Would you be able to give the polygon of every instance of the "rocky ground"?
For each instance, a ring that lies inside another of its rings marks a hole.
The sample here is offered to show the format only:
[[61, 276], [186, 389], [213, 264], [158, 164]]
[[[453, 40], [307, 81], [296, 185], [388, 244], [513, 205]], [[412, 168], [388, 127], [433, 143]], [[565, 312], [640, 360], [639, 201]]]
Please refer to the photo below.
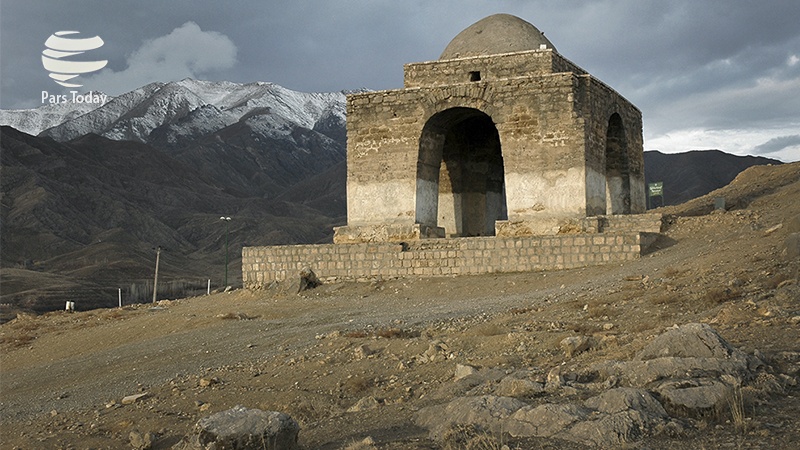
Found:
[[[800, 267], [794, 233], [800, 232], [800, 164], [748, 169], [726, 188], [686, 204], [665, 209], [667, 228], [656, 250], [635, 262], [562, 271], [432, 279], [379, 280], [369, 283], [328, 284], [300, 294], [289, 284], [258, 292], [238, 290], [201, 297], [70, 314], [62, 312], [20, 317], [0, 327], [0, 413], [2, 417], [0, 448], [173, 448], [203, 418], [238, 405], [287, 413], [300, 424], [299, 444], [306, 449], [500, 449], [621, 447], [626, 448], [800, 448], [800, 386]], [[730, 211], [710, 212], [717, 196], [725, 196]]]

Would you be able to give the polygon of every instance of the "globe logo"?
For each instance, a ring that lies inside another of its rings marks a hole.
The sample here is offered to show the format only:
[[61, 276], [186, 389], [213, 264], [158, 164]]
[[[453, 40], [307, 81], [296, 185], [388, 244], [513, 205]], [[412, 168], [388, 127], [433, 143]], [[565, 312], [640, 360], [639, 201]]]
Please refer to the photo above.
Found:
[[67, 83], [82, 74], [98, 71], [107, 65], [108, 60], [96, 61], [88, 61], [74, 60], [70, 58], [101, 47], [105, 42], [98, 36], [87, 38], [79, 38], [70, 36], [81, 33], [78, 31], [60, 31], [51, 35], [45, 42], [46, 49], [42, 53], [42, 65], [49, 73], [50, 78], [60, 85], [66, 87], [81, 87], [83, 84]]

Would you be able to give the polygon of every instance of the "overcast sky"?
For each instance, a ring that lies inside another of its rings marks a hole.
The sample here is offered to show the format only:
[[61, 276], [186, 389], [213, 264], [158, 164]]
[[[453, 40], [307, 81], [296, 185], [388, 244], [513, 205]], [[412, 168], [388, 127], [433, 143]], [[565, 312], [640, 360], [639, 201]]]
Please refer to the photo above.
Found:
[[542, 29], [560, 53], [614, 88], [644, 112], [645, 149], [672, 153], [697, 149], [717, 149], [740, 155], [761, 155], [787, 161], [800, 161], [800, 0], [603, 0], [597, 1], [479, 0], [147, 0], [125, 1], [91, 0], [1, 0], [0, 5], [0, 109], [40, 107], [42, 90], [58, 94], [67, 91], [50, 80], [40, 61], [46, 38], [57, 31], [80, 31], [80, 37], [100, 36], [106, 43], [90, 55], [110, 61], [103, 71], [81, 77], [85, 90], [94, 89], [117, 95], [154, 81], [170, 81], [188, 77], [239, 82], [268, 81], [305, 92], [402, 88], [403, 63], [435, 60], [458, 32], [484, 17], [499, 12], [514, 14]]

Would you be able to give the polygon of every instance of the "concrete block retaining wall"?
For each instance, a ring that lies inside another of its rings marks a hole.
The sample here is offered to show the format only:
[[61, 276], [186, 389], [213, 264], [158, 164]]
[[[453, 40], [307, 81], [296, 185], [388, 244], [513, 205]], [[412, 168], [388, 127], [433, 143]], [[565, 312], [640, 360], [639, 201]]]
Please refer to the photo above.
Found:
[[563, 269], [634, 260], [640, 257], [643, 248], [642, 233], [606, 233], [498, 238], [494, 237], [479, 237], [419, 240], [408, 243], [370, 243], [244, 247], [242, 264], [244, 288], [253, 289], [261, 288], [272, 282], [296, 278], [302, 268], [309, 267], [322, 279], [351, 280], [413, 276], [427, 277], [508, 272], [520, 272]]

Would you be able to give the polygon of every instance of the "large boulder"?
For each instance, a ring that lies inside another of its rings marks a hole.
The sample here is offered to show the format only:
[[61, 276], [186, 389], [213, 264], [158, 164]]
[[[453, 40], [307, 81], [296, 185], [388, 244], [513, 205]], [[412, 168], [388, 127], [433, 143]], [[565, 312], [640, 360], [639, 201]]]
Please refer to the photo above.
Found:
[[669, 418], [662, 405], [645, 390], [626, 388], [619, 388], [610, 390], [589, 399], [584, 403], [586, 407], [598, 411], [594, 419], [580, 422], [571, 428], [564, 438], [604, 448], [616, 448], [644, 437], [658, 434], [669, 422]]
[[655, 390], [665, 408], [672, 416], [697, 418], [712, 417], [717, 414], [726, 404], [733, 387], [717, 379], [701, 378], [700, 379], [672, 380], [660, 384]]
[[506, 422], [504, 430], [515, 437], [551, 437], [563, 431], [575, 423], [587, 419], [592, 410], [575, 404], [557, 404], [547, 403], [538, 406], [528, 405], [515, 412]]
[[745, 378], [749, 372], [747, 359], [688, 358], [664, 357], [645, 361], [603, 361], [590, 365], [586, 372], [596, 375], [603, 380], [613, 380], [623, 386], [646, 387], [655, 382], [665, 379], [682, 379], [696, 375], [721, 377], [726, 375], [736, 378]]
[[184, 440], [172, 449], [178, 450], [295, 450], [299, 448], [297, 444], [299, 429], [298, 423], [288, 415], [280, 412], [251, 409], [238, 405], [231, 409], [217, 413], [199, 420], [195, 427], [195, 433]]
[[792, 233], [787, 236], [784, 242], [784, 249], [787, 259], [791, 261], [800, 258], [800, 232]]
[[645, 390], [629, 388], [617, 388], [588, 399], [581, 405], [571, 403], [565, 404], [545, 404], [537, 406], [527, 406], [518, 410], [505, 421], [504, 430], [515, 437], [534, 437], [555, 438], [608, 448], [616, 448], [645, 436], [657, 434], [670, 423], [670, 419], [661, 404]]
[[735, 379], [746, 378], [750, 372], [749, 368], [757, 362], [754, 357], [749, 357], [743, 352], [733, 347], [726, 341], [708, 324], [691, 323], [670, 329], [652, 340], [632, 361], [605, 361], [593, 364], [589, 367], [589, 371], [605, 379], [613, 378], [623, 385], [642, 387], [663, 379], [682, 379], [700, 376], [712, 376], [716, 377], [729, 376]]
[[732, 346], [726, 341], [709, 325], [700, 323], [691, 323], [673, 328], [658, 336], [651, 342], [636, 356], [635, 360], [647, 360], [664, 357], [695, 358], [715, 358], [720, 359], [737, 358], [745, 358], [744, 354]]
[[523, 402], [514, 398], [485, 395], [484, 396], [466, 397], [457, 398], [444, 405], [438, 405], [421, 409], [416, 416], [416, 424], [428, 429], [430, 438], [435, 440], [440, 441], [454, 428], [463, 426], [478, 429], [490, 433], [501, 433], [503, 429], [502, 423], [516, 411], [525, 406]]

